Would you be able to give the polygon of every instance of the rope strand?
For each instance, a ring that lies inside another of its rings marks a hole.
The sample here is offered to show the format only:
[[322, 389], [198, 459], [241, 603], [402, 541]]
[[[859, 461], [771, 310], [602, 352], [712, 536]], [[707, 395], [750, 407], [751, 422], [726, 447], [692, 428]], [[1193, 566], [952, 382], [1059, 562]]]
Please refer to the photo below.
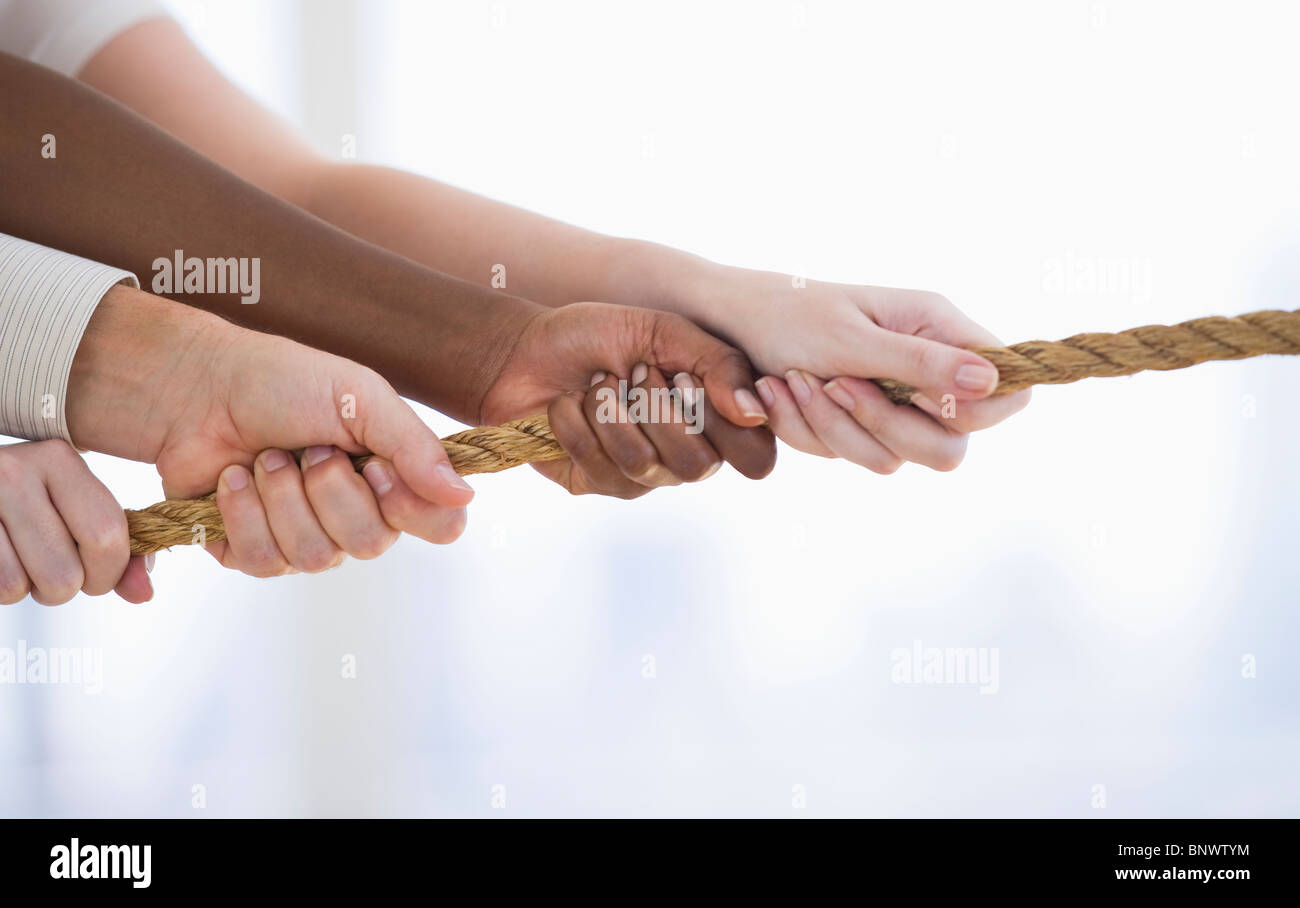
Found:
[[[1071, 383], [1085, 378], [1123, 376], [1147, 370], [1175, 370], [1214, 360], [1233, 360], [1269, 354], [1300, 355], [1300, 313], [1273, 310], [1250, 313], [1233, 318], [1217, 317], [1198, 318], [1172, 326], [1152, 325], [1120, 332], [1079, 334], [1057, 342], [1031, 341], [1006, 347], [975, 350], [998, 367], [999, 383], [994, 395], [1006, 394], [1035, 385]], [[494, 427], [471, 428], [442, 439], [453, 467], [462, 475], [497, 472], [527, 463], [561, 459], [566, 456], [542, 414]], [[226, 532], [213, 493], [199, 499], [162, 501], [142, 510], [126, 510], [133, 554], [142, 555], [172, 546], [223, 540]], [[877, 383], [895, 404], [908, 404], [916, 389], [891, 379], [877, 379]], [[369, 455], [352, 458], [359, 471], [368, 460]]]

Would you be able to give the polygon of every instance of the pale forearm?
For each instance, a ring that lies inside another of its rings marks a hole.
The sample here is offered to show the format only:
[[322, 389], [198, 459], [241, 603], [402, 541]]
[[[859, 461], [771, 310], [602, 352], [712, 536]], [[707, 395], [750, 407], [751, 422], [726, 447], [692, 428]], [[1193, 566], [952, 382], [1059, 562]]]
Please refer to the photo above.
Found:
[[700, 292], [719, 269], [702, 258], [648, 242], [604, 236], [404, 171], [331, 159], [318, 155], [294, 129], [224, 78], [172, 20], [158, 19], [136, 25], [103, 47], [78, 77], [125, 104], [192, 147], [259, 188], [357, 236], [415, 262], [481, 286], [502, 289], [549, 306], [593, 300], [671, 310], [705, 324], [726, 320], [717, 296]]
[[[713, 264], [695, 256], [649, 242], [603, 235], [407, 172], [373, 165], [322, 162], [313, 167], [301, 203], [315, 215], [369, 241], [435, 269], [485, 286], [498, 287], [550, 306], [593, 300], [663, 309], [687, 315], [686, 283], [703, 279]], [[288, 191], [302, 191], [302, 180], [284, 184]]]

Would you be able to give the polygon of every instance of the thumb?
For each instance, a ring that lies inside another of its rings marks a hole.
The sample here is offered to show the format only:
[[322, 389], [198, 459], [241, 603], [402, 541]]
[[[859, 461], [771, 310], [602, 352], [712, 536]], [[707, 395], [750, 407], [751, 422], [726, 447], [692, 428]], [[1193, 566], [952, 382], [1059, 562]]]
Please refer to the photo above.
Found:
[[750, 363], [743, 353], [704, 331], [685, 318], [663, 313], [663, 322], [656, 333], [656, 365], [669, 374], [687, 372], [699, 377], [713, 408], [728, 421], [738, 426], [753, 427], [765, 423], [768, 416], [757, 395]]
[[996, 389], [999, 376], [996, 366], [974, 352], [917, 336], [879, 329], [879, 334], [872, 333], [868, 347], [871, 351], [865, 358], [871, 360], [855, 372], [851, 367], [842, 374], [859, 374], [863, 377], [895, 379], [920, 389], [937, 400], [946, 394], [952, 394], [958, 399], [973, 400], [985, 398]]
[[365, 449], [388, 460], [409, 489], [422, 499], [449, 508], [463, 508], [473, 499], [473, 490], [454, 470], [438, 437], [396, 393], [385, 381], [378, 379], [374, 388], [363, 397], [358, 395], [353, 436]]

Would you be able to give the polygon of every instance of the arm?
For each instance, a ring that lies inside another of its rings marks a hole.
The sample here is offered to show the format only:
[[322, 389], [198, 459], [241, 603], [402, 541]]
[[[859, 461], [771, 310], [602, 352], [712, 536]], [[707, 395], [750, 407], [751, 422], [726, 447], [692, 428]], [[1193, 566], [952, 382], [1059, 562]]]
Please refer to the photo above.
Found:
[[[186, 256], [256, 259], [264, 279], [258, 303], [241, 305], [239, 293], [168, 292], [173, 299], [201, 307], [242, 325], [297, 339], [375, 368], [401, 392], [472, 424], [539, 413], [559, 394], [587, 389], [592, 374], [603, 371], [626, 377], [640, 361], [671, 376], [684, 371], [698, 378], [723, 421], [752, 428], [765, 420], [746, 360], [735, 350], [660, 313], [587, 306], [561, 316], [535, 303], [443, 274], [363, 241], [247, 183], [99, 93], [48, 70], [0, 54], [0, 229], [149, 276], [157, 259], [169, 260], [180, 249]], [[766, 458], [767, 432], [728, 435], [715, 453], [735, 463]], [[57, 156], [43, 158], [41, 135], [55, 136]], [[598, 484], [582, 482], [582, 491], [605, 490]]]
[[[172, 258], [177, 249], [189, 256], [258, 259], [263, 286], [258, 304], [242, 304], [238, 293], [196, 293], [172, 296], [246, 326], [281, 334], [376, 367], [404, 392], [466, 421], [476, 422], [482, 397], [524, 326], [542, 308], [534, 303], [450, 277], [364, 242], [244, 182], [100, 94], [40, 67], [0, 54], [0, 230], [135, 272], [148, 284], [157, 258]], [[55, 137], [56, 157], [42, 157], [42, 135]]]
[[[962, 348], [997, 345], [996, 339], [937, 294], [809, 281], [797, 288], [790, 276], [731, 268], [658, 244], [600, 235], [418, 176], [387, 168], [331, 161], [318, 156], [289, 128], [228, 82], [171, 20], [159, 19], [130, 28], [107, 45], [81, 72], [80, 77], [135, 109], [175, 135], [271, 193], [380, 246], [465, 280], [488, 284], [494, 264], [506, 264], [510, 289], [552, 307], [590, 298], [678, 313], [742, 348], [766, 378], [757, 385], [777, 434], [797, 448], [825, 456], [842, 456], [886, 473], [908, 459], [946, 470], [960, 461], [966, 433], [995, 424], [1026, 405], [1028, 392], [985, 401], [997, 379], [991, 365]], [[925, 390], [914, 411], [890, 407], [863, 378], [895, 377]]]

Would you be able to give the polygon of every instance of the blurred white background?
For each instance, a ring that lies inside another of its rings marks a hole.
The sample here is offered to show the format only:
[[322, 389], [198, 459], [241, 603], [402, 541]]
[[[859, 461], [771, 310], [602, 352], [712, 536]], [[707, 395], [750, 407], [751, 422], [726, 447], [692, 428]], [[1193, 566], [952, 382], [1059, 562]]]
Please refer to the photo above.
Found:
[[[973, 440], [966, 465], [951, 475], [911, 466], [890, 477], [784, 450], [773, 477], [755, 484], [730, 473], [633, 502], [572, 498], [528, 469], [479, 479], [467, 535], [444, 549], [404, 539], [388, 556], [320, 575], [260, 581], [225, 572], [199, 550], [160, 554], [150, 606], [83, 598], [55, 610], [28, 602], [0, 612], [0, 645], [103, 647], [104, 692], [61, 686], [0, 686], [0, 811], [8, 815], [494, 815], [1279, 816], [1300, 811], [1300, 616], [1299, 362], [1272, 358], [1039, 390], [1027, 412]], [[1300, 136], [1295, 8], [1282, 3], [1067, 2], [1055, 3], [617, 2], [189, 2], [173, 4], [189, 31], [230, 75], [333, 152], [352, 134], [360, 159], [400, 166], [595, 229], [671, 243], [723, 261], [828, 279], [939, 290], [1007, 341], [1300, 305]], [[997, 693], [962, 684], [893, 684], [894, 652], [922, 646], [997, 648]], [[92, 455], [94, 469], [132, 507], [159, 497], [153, 468]], [[454, 424], [422, 410], [440, 432]]]

